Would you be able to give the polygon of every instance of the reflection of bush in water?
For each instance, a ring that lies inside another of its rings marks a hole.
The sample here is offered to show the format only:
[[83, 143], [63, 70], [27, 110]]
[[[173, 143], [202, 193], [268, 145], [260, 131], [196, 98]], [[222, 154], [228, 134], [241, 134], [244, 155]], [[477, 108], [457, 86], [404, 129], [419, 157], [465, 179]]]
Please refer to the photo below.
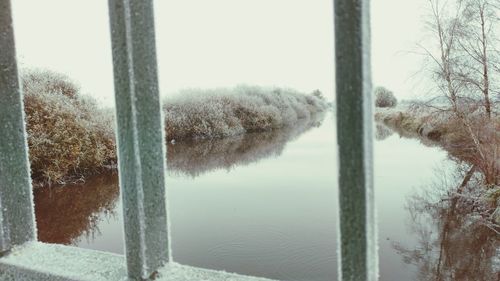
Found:
[[98, 222], [103, 218], [103, 213], [109, 216], [116, 205], [119, 193], [118, 180], [117, 174], [103, 174], [90, 179], [83, 185], [67, 185], [63, 187], [36, 189], [34, 198], [38, 232], [38, 239], [43, 242], [65, 244], [75, 244], [83, 234], [89, 239], [98, 231], [97, 226]]
[[439, 280], [443, 281], [462, 280], [500, 280], [500, 227], [491, 221], [491, 210], [487, 199], [474, 192], [479, 189], [476, 185], [481, 183], [480, 175], [469, 172], [456, 172], [443, 178], [437, 183], [420, 194], [415, 194], [408, 198], [407, 206], [411, 219], [410, 223], [412, 232], [417, 235], [419, 244], [412, 248], [407, 248], [397, 243], [393, 245], [406, 263], [416, 265], [418, 269], [417, 280]]
[[246, 165], [268, 157], [280, 155], [288, 142], [296, 138], [313, 127], [318, 127], [324, 119], [325, 114], [317, 114], [309, 118], [301, 119], [293, 126], [267, 132], [253, 133], [249, 133], [229, 138], [217, 139], [195, 140], [179, 142], [174, 144], [168, 143], [167, 154], [167, 169], [170, 174], [182, 174], [195, 177], [212, 170], [221, 169], [230, 169], [237, 165]]

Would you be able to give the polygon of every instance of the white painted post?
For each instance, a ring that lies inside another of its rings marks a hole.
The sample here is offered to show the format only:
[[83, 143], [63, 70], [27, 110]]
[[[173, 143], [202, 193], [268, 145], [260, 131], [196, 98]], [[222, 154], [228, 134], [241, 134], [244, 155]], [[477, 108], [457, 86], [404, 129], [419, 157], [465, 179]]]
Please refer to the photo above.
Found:
[[33, 197], [30, 174], [24, 116], [24, 109], [18, 74], [12, 20], [10, 0], [0, 0], [0, 253], [10, 250], [14, 246], [36, 239], [36, 229], [33, 208]]
[[109, 0], [109, 9], [112, 40], [116, 104], [119, 171], [120, 187], [124, 211], [124, 225], [128, 276], [135, 279], [146, 279], [156, 272], [156, 270], [168, 261], [167, 213], [165, 191], [165, 146], [163, 134], [163, 126], [158, 85], [154, 27], [152, 0]]
[[339, 280], [347, 281], [378, 280], [376, 244], [375, 215], [373, 189], [372, 128], [373, 124], [371, 80], [370, 49], [370, 31], [369, 0], [334, 0], [335, 18], [336, 64], [336, 91], [338, 140], [340, 168], [339, 174], [340, 232], [340, 256], [341, 264], [339, 272], [340, 276]]

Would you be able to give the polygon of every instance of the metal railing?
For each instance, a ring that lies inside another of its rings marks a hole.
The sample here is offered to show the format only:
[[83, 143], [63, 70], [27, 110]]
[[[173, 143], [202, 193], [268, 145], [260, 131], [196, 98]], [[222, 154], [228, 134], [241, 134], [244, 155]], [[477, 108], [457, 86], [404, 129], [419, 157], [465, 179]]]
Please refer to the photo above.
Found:
[[[36, 242], [36, 232], [22, 96], [17, 67], [10, 0], [0, 0], [0, 280], [145, 280], [157, 277], [161, 280], [265, 280], [178, 265], [173, 262], [169, 250], [168, 221], [165, 178], [165, 141], [159, 97], [153, 16], [153, 4], [151, 0], [109, 0], [109, 9], [113, 55], [120, 187], [124, 210], [125, 256], [59, 245], [53, 245]], [[337, 118], [340, 172], [339, 183], [340, 223], [339, 280], [377, 280], [376, 238], [373, 199], [372, 158], [372, 115], [369, 40], [369, 0], [335, 0], [336, 80]]]

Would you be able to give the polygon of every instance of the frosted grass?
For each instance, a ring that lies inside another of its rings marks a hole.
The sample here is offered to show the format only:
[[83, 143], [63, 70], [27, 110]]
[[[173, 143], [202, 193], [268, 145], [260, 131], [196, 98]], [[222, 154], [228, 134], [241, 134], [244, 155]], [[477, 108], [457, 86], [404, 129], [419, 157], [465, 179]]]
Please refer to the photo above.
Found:
[[267, 88], [255, 86], [239, 86], [231, 89], [225, 88], [206, 90], [193, 89], [181, 91], [177, 96], [166, 100], [164, 105], [167, 140], [218, 138], [234, 136], [249, 132], [268, 131], [294, 125], [299, 119], [308, 119], [316, 113], [325, 111], [327, 107], [326, 101], [318, 91], [308, 95], [291, 89], [273, 88]]
[[21, 77], [24, 99], [24, 109], [26, 113], [26, 128], [28, 136], [29, 156], [31, 165], [32, 177], [37, 183], [64, 183], [68, 180], [74, 181], [86, 175], [100, 171], [107, 165], [116, 162], [113, 122], [113, 115], [108, 111], [100, 109], [97, 104], [92, 98], [80, 94], [80, 88], [66, 76], [61, 74], [45, 70], [23, 70]]
[[[116, 158], [115, 127], [114, 115], [111, 110], [101, 108], [94, 99], [81, 93], [80, 87], [65, 75], [47, 70], [33, 69], [23, 69], [21, 77], [24, 95], [24, 107], [26, 114], [29, 154], [33, 178], [36, 186], [54, 183], [62, 184], [84, 180], [89, 174], [98, 173], [104, 169], [115, 168]], [[219, 139], [240, 136], [246, 133], [267, 132], [298, 127], [315, 119], [317, 114], [327, 110], [328, 105], [319, 90], [307, 95], [292, 89], [259, 87], [242, 85], [234, 88], [221, 88], [205, 90], [191, 89], [181, 91], [173, 97], [166, 99], [163, 103], [166, 137], [169, 142], [190, 141], [204, 139]]]

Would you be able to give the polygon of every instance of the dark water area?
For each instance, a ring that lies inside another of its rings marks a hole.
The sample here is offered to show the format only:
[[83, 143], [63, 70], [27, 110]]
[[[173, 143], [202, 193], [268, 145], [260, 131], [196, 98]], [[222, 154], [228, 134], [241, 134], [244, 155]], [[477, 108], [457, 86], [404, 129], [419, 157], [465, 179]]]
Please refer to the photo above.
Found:
[[[59, 187], [48, 187], [36, 189], [34, 193], [35, 210], [38, 232], [38, 239], [42, 242], [70, 245], [76, 245], [88, 243], [93, 244], [102, 234], [101, 229], [103, 224], [112, 221], [116, 221], [118, 211], [117, 209], [120, 204], [119, 196], [118, 173], [107, 173], [89, 178], [84, 184], [72, 184]], [[123, 247], [122, 232], [119, 230], [115, 239], [122, 241], [113, 248], [101, 249], [110, 251]]]
[[[183, 142], [167, 145], [167, 182], [173, 258], [178, 263], [281, 280], [328, 281], [337, 279], [337, 179], [335, 121], [330, 114], [324, 118], [300, 124], [292, 128], [270, 132], [249, 134], [227, 139]], [[437, 147], [427, 147], [415, 140], [401, 138], [384, 127], [377, 128], [375, 147], [375, 175], [379, 244], [380, 280], [497, 280], [500, 273], [500, 252], [498, 235], [486, 227], [469, 221], [464, 210], [456, 205], [453, 209], [447, 204], [437, 204], [447, 191], [446, 185], [459, 177], [453, 173], [457, 166], [448, 159], [446, 153]], [[123, 225], [117, 173], [95, 176], [81, 184], [35, 190], [35, 205], [39, 240], [123, 254]]]

